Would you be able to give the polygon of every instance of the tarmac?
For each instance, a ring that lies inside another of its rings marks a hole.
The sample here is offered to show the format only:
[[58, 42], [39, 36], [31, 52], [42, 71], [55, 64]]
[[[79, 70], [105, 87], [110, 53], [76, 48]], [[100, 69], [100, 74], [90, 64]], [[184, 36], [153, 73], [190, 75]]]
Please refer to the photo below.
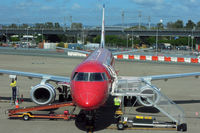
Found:
[[[14, 105], [10, 104], [11, 89], [9, 86], [10, 80], [8, 75], [0, 75], [0, 128], [2, 133], [39, 133], [71, 132], [69, 133], [86, 132], [77, 126], [74, 120], [68, 121], [58, 120], [54, 121], [46, 120], [32, 120], [28, 121], [18, 120], [10, 120], [5, 112], [7, 109], [14, 108]], [[154, 81], [153, 84], [160, 88], [162, 92], [181, 107], [185, 111], [186, 117], [186, 121], [188, 125], [188, 133], [198, 133], [200, 129], [200, 80], [193, 77], [184, 78], [172, 79], [166, 81], [161, 80], [159, 81]], [[84, 59], [68, 58], [62, 58], [33, 56], [11, 55], [6, 55], [0, 54], [0, 69], [6, 69], [29, 72], [44, 73], [55, 75], [66, 76], [70, 76], [72, 70]], [[119, 71], [119, 75], [126, 76], [140, 76], [155, 75], [175, 73], [200, 72], [200, 67], [193, 65], [169, 64], [165, 64], [138, 62], [116, 61], [115, 68]], [[130, 132], [158, 133], [179, 132], [177, 131], [172, 131], [164, 130], [160, 131], [144, 130], [130, 130], [118, 131], [114, 129], [107, 129], [107, 127], [115, 127], [115, 123], [110, 125], [105, 121], [109, 121], [109, 113], [105, 113], [102, 117], [107, 117], [106, 119], [102, 118], [103, 122], [99, 124], [107, 125], [100, 129], [96, 132], [102, 133], [123, 132], [127, 133]], [[18, 81], [17, 84], [20, 89], [20, 94], [23, 94], [24, 98], [29, 98], [31, 85], [32, 87], [40, 83], [40, 79], [30, 79], [23, 77], [18, 77]], [[145, 109], [138, 109], [134, 110], [131, 108], [127, 108], [130, 114], [136, 114], [141, 115], [145, 114], [154, 116], [160, 118], [165, 117], [161, 114], [156, 112], [148, 113], [145, 112]], [[20, 107], [35, 105], [35, 104], [29, 101], [26, 101], [22, 103], [21, 102]], [[110, 109], [110, 105], [102, 109], [104, 112], [108, 112]], [[62, 113], [62, 109], [57, 111]]]

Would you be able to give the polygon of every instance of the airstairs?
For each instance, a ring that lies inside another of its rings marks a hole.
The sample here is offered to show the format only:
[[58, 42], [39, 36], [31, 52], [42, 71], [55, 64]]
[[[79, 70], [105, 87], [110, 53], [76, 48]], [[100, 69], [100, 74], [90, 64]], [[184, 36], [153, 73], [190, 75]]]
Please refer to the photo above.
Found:
[[184, 116], [184, 111], [176, 104], [172, 101], [165, 95], [156, 87], [152, 85], [151, 84], [150, 80], [138, 78], [139, 77], [118, 77], [118, 80], [114, 82], [117, 83], [113, 86], [116, 86], [112, 88], [111, 93], [114, 96], [123, 96], [121, 97], [128, 96], [133, 96], [137, 97], [138, 102], [145, 106], [152, 106], [156, 108], [166, 116], [172, 120], [172, 121], [177, 123], [179, 125], [183, 123], [185, 123]]

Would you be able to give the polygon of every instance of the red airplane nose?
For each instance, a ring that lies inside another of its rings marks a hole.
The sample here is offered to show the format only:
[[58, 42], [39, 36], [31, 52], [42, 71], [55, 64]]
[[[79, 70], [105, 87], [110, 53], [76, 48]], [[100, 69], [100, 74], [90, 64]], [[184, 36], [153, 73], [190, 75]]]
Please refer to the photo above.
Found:
[[90, 110], [93, 109], [97, 108], [101, 104], [102, 100], [100, 97], [93, 93], [88, 92], [84, 92], [80, 94], [76, 96], [75, 95], [76, 99], [75, 98], [76, 102], [79, 106], [80, 107], [84, 109]]

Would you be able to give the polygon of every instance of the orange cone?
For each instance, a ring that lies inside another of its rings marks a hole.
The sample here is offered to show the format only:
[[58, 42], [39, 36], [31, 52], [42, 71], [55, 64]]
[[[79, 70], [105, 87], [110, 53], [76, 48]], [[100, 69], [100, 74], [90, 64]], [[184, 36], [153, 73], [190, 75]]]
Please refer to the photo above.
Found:
[[195, 113], [197, 117], [199, 114], [198, 112]]
[[24, 102], [23, 95], [22, 93], [21, 96], [21, 103]]
[[15, 108], [19, 108], [18, 100], [16, 100], [15, 104]]

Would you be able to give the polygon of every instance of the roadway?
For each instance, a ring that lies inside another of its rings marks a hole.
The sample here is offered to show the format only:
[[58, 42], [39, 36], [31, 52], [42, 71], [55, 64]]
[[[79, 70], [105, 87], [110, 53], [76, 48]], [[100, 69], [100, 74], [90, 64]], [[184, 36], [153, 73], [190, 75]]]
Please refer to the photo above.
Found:
[[[35, 133], [39, 132], [41, 133], [70, 132], [74, 133], [81, 132], [85, 132], [78, 128], [74, 121], [63, 121], [35, 120], [30, 121], [16, 120], [11, 120], [7, 119], [7, 115], [5, 113], [6, 109], [14, 107], [14, 106], [2, 101], [2, 97], [10, 97], [11, 93], [11, 89], [8, 87], [9, 83], [8, 75], [3, 75], [5, 76], [0, 76], [0, 126], [1, 132], [8, 133], [12, 132], [17, 133], [25, 132], [28, 133]], [[161, 88], [161, 91], [175, 102], [184, 109], [186, 115], [186, 119], [188, 126], [188, 132], [198, 133], [200, 129], [200, 115], [196, 116], [196, 112], [200, 112], [200, 93], [199, 89], [200, 84], [199, 80], [192, 77], [189, 78], [177, 79], [166, 81], [159, 81], [153, 82], [157, 87]], [[71, 73], [74, 67], [81, 62], [82, 59], [74, 58], [54, 58], [43, 56], [33, 56], [11, 55], [7, 55], [0, 54], [0, 69], [9, 69], [23, 71], [52, 74], [64, 76], [70, 76]], [[132, 62], [116, 61], [116, 69], [120, 70], [119, 74], [129, 76], [138, 76], [163, 74], [174, 73], [196, 72], [200, 72], [199, 66], [189, 65], [183, 65], [158, 64], [139, 62]], [[20, 93], [24, 95], [25, 99], [29, 97], [30, 86], [33, 86], [41, 82], [37, 79], [30, 80], [28, 78], [18, 77], [18, 85], [20, 88]], [[151, 115], [155, 116], [160, 119], [167, 119], [161, 114], [156, 112], [152, 112], [151, 114], [145, 112], [144, 108], [138, 107], [137, 106], [136, 110], [132, 108], [127, 108], [127, 112], [131, 114], [144, 114]], [[138, 130], [134, 131], [130, 130], [125, 130], [124, 133], [132, 132], [136, 132], [153, 133], [154, 131]], [[97, 132], [102, 133], [113, 133], [117, 130], [108, 129], [100, 130]], [[26, 106], [35, 105], [32, 103], [27, 101], [19, 105], [22, 106]], [[157, 131], [156, 132], [161, 133], [168, 133], [169, 131]], [[104, 112], [109, 111], [108, 107]], [[62, 109], [57, 111], [62, 113]], [[176, 131], [171, 131], [172, 132], [178, 132]]]
[[[147, 29], [145, 30], [141, 29], [137, 29], [129, 30], [127, 29], [123, 30], [122, 28], [114, 29], [110, 28], [106, 28], [106, 35], [125, 35], [142, 36], [156, 36], [158, 31], [158, 35], [161, 36], [183, 36], [187, 37], [189, 36], [200, 37], [200, 30], [184, 29], [159, 29], [161, 30], [153, 29]], [[43, 28], [39, 29], [35, 28], [28, 28], [30, 29], [24, 28], [19, 29], [17, 28], [3, 28], [5, 29], [0, 29], [0, 34], [3, 35], [28, 34], [40, 34], [51, 35], [62, 34], [74, 36], [75, 35], [85, 34], [87, 36], [96, 36], [101, 34], [101, 29], [96, 28], [90, 29], [69, 29], [65, 30], [61, 28], [62, 29], [47, 29]]]
[[[67, 51], [63, 52], [59, 52], [55, 49], [47, 49], [29, 48], [16, 48], [16, 49], [12, 47], [0, 47], [0, 54], [10, 54], [17, 55], [34, 56], [41, 56], [54, 57], [71, 58], [73, 57], [68, 56]], [[188, 50], [189, 51], [181, 50], [163, 50], [159, 52], [158, 53], [159, 56], [176, 57], [193, 58], [198, 58], [198, 55], [196, 55], [192, 54], [192, 52]], [[142, 55], [155, 56], [155, 51], [146, 51], [144, 52], [137, 52], [129, 53], [129, 55]], [[81, 57], [75, 56], [72, 58], [83, 58], [85, 57]], [[133, 61], [140, 61], [138, 60], [130, 60]], [[164, 63], [162, 62], [157, 62], [160, 63]], [[170, 63], [169, 61], [168, 63]]]

